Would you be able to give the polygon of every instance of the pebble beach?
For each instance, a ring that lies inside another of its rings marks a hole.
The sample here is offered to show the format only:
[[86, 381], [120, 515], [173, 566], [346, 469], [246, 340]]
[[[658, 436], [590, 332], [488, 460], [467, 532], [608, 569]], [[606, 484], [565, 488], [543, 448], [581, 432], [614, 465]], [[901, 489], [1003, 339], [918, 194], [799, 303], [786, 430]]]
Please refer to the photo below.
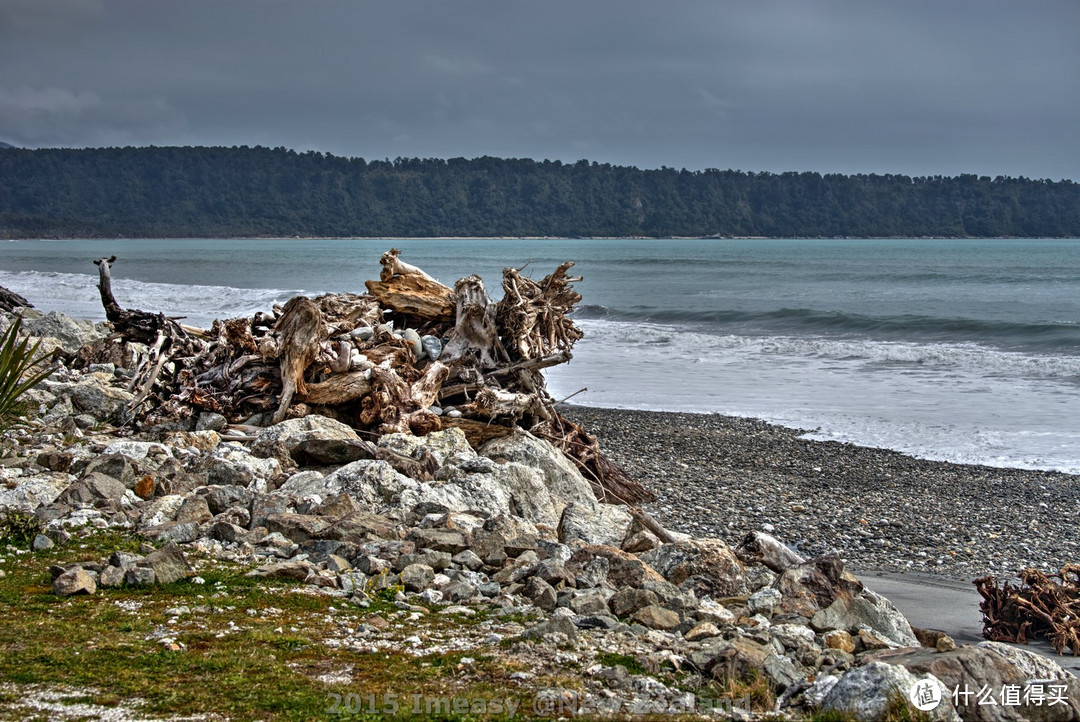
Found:
[[717, 415], [608, 409], [567, 405], [568, 415], [598, 437], [604, 451], [658, 497], [645, 509], [668, 529], [700, 536], [715, 536], [735, 545], [748, 531], [766, 530], [806, 557], [836, 550], [852, 569], [921, 572], [968, 580], [987, 574], [1010, 578], [1027, 566], [1055, 572], [1065, 564], [1080, 561], [1080, 534], [1076, 533], [1080, 503], [1080, 477], [1057, 472], [965, 465], [919, 459], [893, 451], [799, 438], [807, 432], [781, 427], [758, 420]]

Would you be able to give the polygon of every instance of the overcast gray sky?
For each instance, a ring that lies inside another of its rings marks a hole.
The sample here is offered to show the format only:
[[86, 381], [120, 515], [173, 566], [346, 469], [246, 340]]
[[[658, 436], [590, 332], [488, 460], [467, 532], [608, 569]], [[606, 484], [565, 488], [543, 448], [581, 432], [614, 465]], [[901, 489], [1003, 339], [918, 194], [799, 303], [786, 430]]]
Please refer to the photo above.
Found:
[[370, 158], [481, 156], [590, 160], [642, 167], [733, 168], [742, 170], [1006, 175], [1080, 180], [1080, 1], [1069, 0], [470, 0], [0, 0], [0, 140], [22, 146], [207, 145], [267, 145]]

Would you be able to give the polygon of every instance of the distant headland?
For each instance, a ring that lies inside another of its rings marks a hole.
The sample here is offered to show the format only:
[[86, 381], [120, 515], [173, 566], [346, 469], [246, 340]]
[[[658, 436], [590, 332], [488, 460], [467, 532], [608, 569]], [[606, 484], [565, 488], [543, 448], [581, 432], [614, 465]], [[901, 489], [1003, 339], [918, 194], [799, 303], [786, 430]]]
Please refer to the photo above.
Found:
[[0, 142], [0, 238], [197, 237], [380, 237], [586, 238], [757, 237], [943, 237], [1080, 237], [1080, 183], [1020, 177], [867, 175], [659, 169], [649, 170], [584, 161], [569, 163], [523, 159], [478, 158], [369, 160], [266, 147], [141, 147], [85, 149], [20, 149]]

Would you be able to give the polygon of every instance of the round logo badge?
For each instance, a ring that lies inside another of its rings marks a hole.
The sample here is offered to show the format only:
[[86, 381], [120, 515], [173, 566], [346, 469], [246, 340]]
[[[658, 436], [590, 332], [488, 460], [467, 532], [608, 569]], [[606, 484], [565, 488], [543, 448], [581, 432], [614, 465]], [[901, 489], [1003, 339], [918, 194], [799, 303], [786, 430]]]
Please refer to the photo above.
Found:
[[916, 708], [921, 711], [930, 711], [936, 708], [940, 705], [942, 698], [942, 692], [940, 687], [934, 680], [928, 679], [923, 679], [916, 682], [911, 688], [909, 692], [909, 699]]

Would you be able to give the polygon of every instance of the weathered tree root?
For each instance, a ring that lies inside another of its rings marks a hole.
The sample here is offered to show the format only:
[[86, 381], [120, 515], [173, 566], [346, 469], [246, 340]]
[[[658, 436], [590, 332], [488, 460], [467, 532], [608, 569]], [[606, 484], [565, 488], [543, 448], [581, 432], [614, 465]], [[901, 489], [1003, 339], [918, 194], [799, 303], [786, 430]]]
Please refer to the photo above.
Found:
[[1032, 567], [1019, 572], [1021, 583], [1018, 587], [1005, 580], [999, 587], [997, 578], [992, 576], [980, 577], [973, 582], [983, 599], [979, 606], [983, 617], [983, 636], [994, 641], [1026, 643], [1029, 638], [1039, 636], [1045, 637], [1059, 654], [1064, 654], [1067, 648], [1075, 656], [1080, 656], [1080, 565], [1074, 564], [1063, 567], [1058, 574], [1048, 575]]

